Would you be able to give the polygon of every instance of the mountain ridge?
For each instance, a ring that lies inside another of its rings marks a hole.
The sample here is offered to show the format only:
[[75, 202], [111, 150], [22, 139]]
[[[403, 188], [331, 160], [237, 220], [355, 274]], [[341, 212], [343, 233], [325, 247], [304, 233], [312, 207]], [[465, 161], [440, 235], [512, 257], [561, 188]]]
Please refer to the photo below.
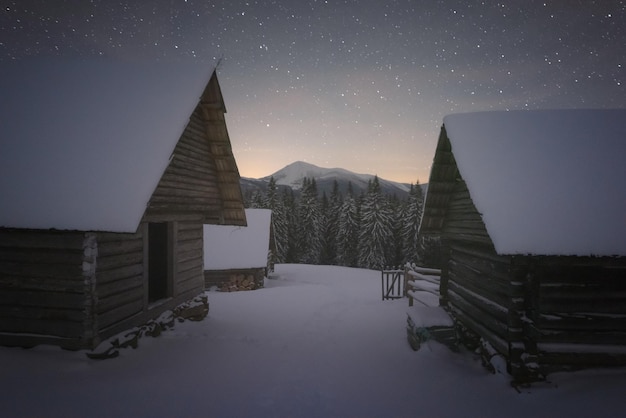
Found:
[[[351, 184], [355, 195], [366, 192], [369, 181], [373, 180], [376, 175], [355, 173], [344, 168], [325, 168], [301, 161], [295, 161], [272, 174], [258, 179], [242, 177], [241, 183], [244, 194], [256, 191], [265, 191], [270, 180], [273, 176], [278, 188], [288, 188], [297, 193], [301, 189], [303, 178], [315, 179], [320, 197], [324, 192], [328, 195], [332, 192], [334, 181], [338, 182], [340, 193], [347, 194], [349, 184]], [[411, 184], [391, 181], [378, 177], [382, 192], [402, 198], [408, 196]], [[426, 185], [421, 185], [423, 189]]]

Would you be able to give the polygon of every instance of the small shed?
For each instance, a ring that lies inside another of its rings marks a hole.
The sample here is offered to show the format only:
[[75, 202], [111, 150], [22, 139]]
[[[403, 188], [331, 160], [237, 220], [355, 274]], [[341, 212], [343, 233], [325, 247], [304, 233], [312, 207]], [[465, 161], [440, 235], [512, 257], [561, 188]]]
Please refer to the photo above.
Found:
[[224, 291], [251, 290], [264, 286], [264, 279], [274, 268], [272, 254], [275, 254], [275, 243], [272, 224], [272, 212], [268, 209], [246, 209], [247, 227], [236, 226], [204, 225], [204, 269], [205, 285], [207, 289], [215, 286]]
[[93, 348], [106, 338], [150, 320], [203, 292], [203, 224], [246, 225], [238, 172], [223, 115], [226, 111], [216, 73], [194, 62], [144, 63], [130, 59], [37, 57], [4, 64], [0, 84], [0, 252], [0, 344], [28, 346], [46, 343], [73, 349]]
[[601, 366], [626, 366], [626, 146], [626, 110], [547, 110], [456, 114], [445, 117], [432, 167], [420, 231], [421, 236], [436, 236], [441, 239], [443, 260], [441, 286], [442, 303], [449, 309], [466, 336], [479, 337], [506, 359], [509, 372], [518, 380], [537, 379], [553, 371]]

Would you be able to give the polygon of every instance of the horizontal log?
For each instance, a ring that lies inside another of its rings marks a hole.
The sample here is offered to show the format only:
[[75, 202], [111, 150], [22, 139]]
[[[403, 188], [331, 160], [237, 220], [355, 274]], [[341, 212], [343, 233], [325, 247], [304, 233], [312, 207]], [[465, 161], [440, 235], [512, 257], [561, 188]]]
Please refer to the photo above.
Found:
[[481, 276], [468, 273], [466, 270], [459, 270], [450, 263], [450, 268], [448, 274], [448, 289], [453, 285], [466, 289], [476, 295], [479, 295], [493, 301], [502, 306], [509, 306], [511, 302], [510, 296], [505, 293], [510, 288], [507, 284]]
[[132, 303], [128, 303], [121, 306], [98, 315], [98, 325], [99, 329], [104, 329], [112, 326], [116, 323], [120, 322], [133, 316], [141, 313], [143, 308], [143, 299], [140, 301], [136, 301]]
[[142, 236], [141, 229], [137, 229], [139, 230], [135, 233], [120, 233], [98, 232], [97, 235], [97, 242], [99, 247], [105, 244], [111, 243], [115, 243], [121, 241], [126, 241], [141, 240]]
[[42, 264], [55, 264], [78, 265], [82, 264], [83, 253], [82, 249], [69, 250], [63, 249], [35, 249], [13, 248], [0, 248], [0, 261], [13, 263]]
[[529, 330], [529, 333], [533, 339], [539, 343], [581, 344], [616, 344], [626, 346], [626, 332], [623, 328], [619, 330], [606, 330], [602, 331], [596, 330], [576, 330], [572, 329], [564, 330], [553, 330], [539, 329], [535, 327]]
[[85, 284], [83, 276], [76, 276], [69, 279], [31, 276], [16, 276], [3, 273], [0, 277], [0, 287], [1, 291], [10, 290], [39, 291], [45, 292], [52, 291], [74, 293], [84, 293], [85, 289]]
[[83, 322], [76, 322], [64, 320], [48, 320], [21, 318], [10, 318], [0, 317], [0, 332], [8, 332], [28, 334], [41, 334], [71, 338], [81, 338], [85, 332]]
[[499, 335], [501, 339], [506, 339], [508, 332], [508, 323], [507, 318], [502, 318], [502, 315], [496, 316], [482, 308], [485, 306], [478, 306], [471, 303], [453, 291], [448, 292], [448, 300], [450, 305], [463, 312], [463, 317], [458, 317], [462, 322], [466, 322], [466, 317], [472, 321], [481, 324], [481, 327], [489, 329], [491, 333]]
[[182, 262], [180, 260], [177, 264], [177, 274], [183, 273], [190, 270], [197, 270], [204, 271], [203, 260], [202, 256], [194, 259], [190, 259]]
[[626, 348], [621, 345], [586, 345], [564, 344], [541, 344], [538, 346], [539, 352], [538, 361], [542, 368], [550, 372], [561, 370], [566, 370], [601, 367], [621, 367], [626, 366]]
[[108, 312], [122, 307], [129, 304], [143, 303], [144, 293], [143, 283], [135, 283], [135, 286], [125, 289], [123, 292], [114, 294], [107, 297], [103, 297], [98, 300], [97, 313], [101, 315]]
[[592, 298], [588, 299], [557, 299], [543, 298], [540, 303], [540, 308], [541, 312], [546, 313], [554, 312], [570, 314], [583, 313], [612, 314], [624, 314], [626, 310], [624, 303], [624, 299], [617, 298], [613, 299]]
[[219, 190], [215, 181], [209, 181], [194, 177], [187, 176], [185, 177], [177, 175], [170, 175], [162, 177], [158, 187], [169, 188], [178, 188], [182, 190], [199, 191], [203, 191], [203, 193], [211, 193], [218, 194]]
[[459, 320], [468, 328], [490, 343], [496, 351], [508, 359], [509, 357], [509, 345], [507, 339], [503, 337], [503, 333], [496, 333], [491, 329], [485, 326], [485, 323], [479, 320], [476, 320], [476, 317], [469, 315], [459, 306], [452, 305], [452, 313], [455, 318]]
[[202, 226], [197, 226], [192, 229], [179, 229], [178, 234], [178, 240], [182, 242], [183, 241], [188, 241], [203, 240], [203, 230]]
[[190, 280], [198, 280], [199, 283], [203, 283], [202, 282], [204, 275], [202, 268], [196, 268], [180, 272], [176, 275], [176, 279], [177, 283], [184, 282]]
[[79, 323], [85, 322], [86, 317], [85, 310], [75, 310], [60, 308], [43, 307], [33, 306], [23, 306], [13, 307], [2, 305], [4, 306], [0, 306], [0, 317], [8, 319], [11, 318], [16, 318], [32, 320], [42, 320], [46, 321], [50, 320], [61, 321], [69, 321]]
[[97, 264], [98, 272], [130, 266], [143, 264], [143, 248], [139, 248], [138, 250], [131, 252], [101, 257], [103, 256], [99, 256], [97, 260]]
[[190, 293], [198, 293], [204, 290], [204, 279], [200, 276], [193, 276], [190, 280], [180, 281], [177, 285], [177, 287], [179, 294]]
[[0, 272], [4, 275], [15, 277], [38, 277], [44, 279], [56, 279], [65, 280], [82, 279], [83, 270], [82, 269], [82, 259], [80, 263], [70, 264], [52, 264], [38, 263], [18, 262], [0, 261]]
[[212, 198], [219, 199], [219, 194], [214, 194], [220, 190], [215, 189], [181, 188], [182, 185], [173, 183], [161, 182], [151, 197], [151, 202], [155, 202], [159, 200], [167, 200], [171, 198], [197, 198], [198, 202], [207, 200]]
[[168, 206], [164, 209], [157, 207], [150, 207], [144, 215], [142, 222], [165, 222], [176, 221], [180, 223], [185, 222], [202, 222], [204, 218], [204, 213], [206, 209], [195, 212], [190, 212], [186, 211], [181, 213], [179, 212], [173, 212]]
[[203, 177], [210, 181], [214, 181], [217, 177], [216, 169], [211, 165], [203, 166], [194, 165], [190, 166], [183, 161], [179, 160], [173, 160], [167, 168], [165, 172], [166, 176], [170, 174], [180, 176], [186, 176], [194, 178], [197, 177]]
[[53, 231], [43, 230], [35, 230], [13, 229], [0, 228], [0, 247], [34, 249], [64, 249], [83, 250], [84, 233], [80, 232]]
[[597, 331], [626, 330], [626, 314], [621, 314], [582, 313], [574, 313], [570, 314], [562, 313], [554, 313], [542, 312], [535, 322], [537, 327], [542, 330], [574, 330]]
[[0, 305], [17, 307], [22, 306], [32, 306], [83, 310], [88, 302], [84, 293], [55, 292], [45, 291], [24, 290], [12, 289], [4, 289], [0, 294]]
[[106, 281], [98, 280], [97, 289], [98, 298], [101, 299], [138, 287], [143, 287], [143, 270], [140, 270], [139, 274], [136, 274], [119, 279], [115, 281], [111, 280]]
[[204, 254], [203, 253], [202, 249], [192, 249], [194, 250], [186, 251], [179, 251], [177, 256], [176, 258], [178, 261], [180, 263], [184, 261], [195, 259], [202, 259]]
[[141, 236], [131, 238], [121, 239], [114, 241], [98, 241], [98, 257], [100, 258], [133, 252], [141, 252], [143, 247], [143, 237]]

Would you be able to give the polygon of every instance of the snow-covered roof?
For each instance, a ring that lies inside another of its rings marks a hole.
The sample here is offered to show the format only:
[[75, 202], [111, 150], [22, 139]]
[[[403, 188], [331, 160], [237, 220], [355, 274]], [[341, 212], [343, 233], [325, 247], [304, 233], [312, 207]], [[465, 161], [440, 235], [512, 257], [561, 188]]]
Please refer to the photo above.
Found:
[[538, 111], [485, 112], [450, 115], [444, 118], [444, 124], [459, 171], [466, 183], [473, 201], [499, 254], [586, 255], [606, 256], [626, 254], [626, 110], [545, 110]]
[[265, 209], [245, 209], [248, 227], [216, 225], [204, 225], [204, 270], [220, 270], [244, 268], [257, 268], [266, 266], [270, 241], [271, 210]]
[[3, 64], [0, 80], [0, 213], [0, 225], [5, 227], [135, 232], [148, 201], [168, 163], [169, 158], [214, 69], [202, 64], [190, 62], [164, 63], [102, 58], [79, 58], [37, 57]]

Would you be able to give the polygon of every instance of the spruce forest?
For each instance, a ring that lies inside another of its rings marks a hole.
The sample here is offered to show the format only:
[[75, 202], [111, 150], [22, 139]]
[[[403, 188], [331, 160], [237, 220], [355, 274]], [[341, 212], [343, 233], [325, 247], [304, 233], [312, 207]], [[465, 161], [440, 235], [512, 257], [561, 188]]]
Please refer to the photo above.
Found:
[[304, 178], [300, 192], [297, 196], [291, 188], [278, 190], [275, 179], [271, 176], [266, 192], [255, 192], [245, 197], [245, 203], [247, 208], [260, 208], [272, 210], [274, 233], [276, 247], [273, 255], [273, 263], [292, 263], [334, 265], [372, 269], [380, 269], [412, 263], [437, 267], [438, 263], [437, 249], [439, 244], [433, 239], [419, 239], [418, 234], [424, 199], [419, 182], [411, 186], [407, 199], [400, 199], [395, 195], [387, 195], [382, 192], [377, 177], [369, 181], [366, 192], [355, 195], [350, 183], [346, 194], [341, 193], [336, 180], [329, 196], [324, 192], [319, 196], [315, 178]]

